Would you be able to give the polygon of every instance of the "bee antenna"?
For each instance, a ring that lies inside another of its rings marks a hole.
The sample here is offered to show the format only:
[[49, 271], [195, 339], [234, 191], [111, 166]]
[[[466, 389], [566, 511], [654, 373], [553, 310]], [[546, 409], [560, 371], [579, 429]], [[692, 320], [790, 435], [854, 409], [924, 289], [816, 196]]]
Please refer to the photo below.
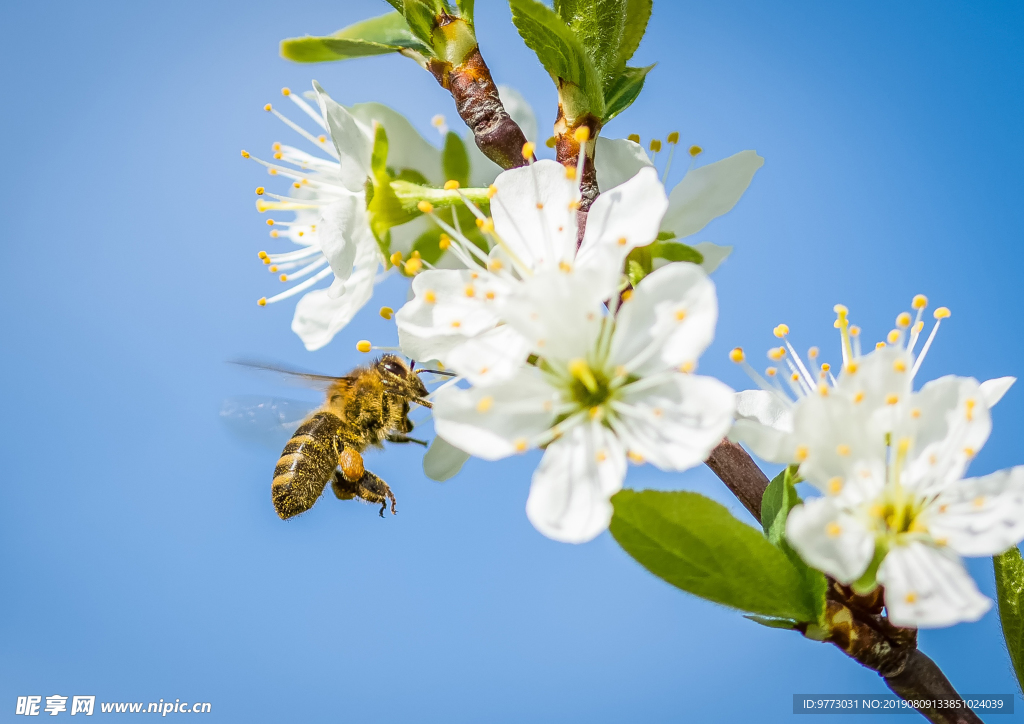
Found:
[[415, 370], [416, 362], [415, 360], [411, 360], [410, 363], [410, 368], [409, 366], [410, 371], [411, 371]]
[[429, 373], [439, 375], [441, 376], [454, 377], [458, 374], [448, 371], [434, 370], [421, 368], [415, 372], [416, 374]]

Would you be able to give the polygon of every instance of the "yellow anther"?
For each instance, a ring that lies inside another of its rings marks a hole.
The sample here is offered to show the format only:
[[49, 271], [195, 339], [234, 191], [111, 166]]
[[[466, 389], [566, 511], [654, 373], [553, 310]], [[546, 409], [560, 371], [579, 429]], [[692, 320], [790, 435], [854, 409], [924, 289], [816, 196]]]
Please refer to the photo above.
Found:
[[675, 312], [674, 316], [677, 322], [681, 322], [686, 318], [687, 314], [685, 310], [680, 309]]
[[493, 403], [493, 397], [489, 396], [483, 396], [478, 402], [476, 406], [477, 411], [483, 413], [488, 411], [492, 407]]
[[421, 200], [417, 205], [418, 210], [423, 213], [431, 213], [433, 210], [433, 205], [429, 202], [425, 200]]
[[846, 365], [845, 369], [847, 373], [851, 374], [855, 374], [859, 369], [859, 364], [855, 361], [851, 361]]
[[493, 300], [495, 297], [495, 293], [492, 291], [487, 291], [485, 294], [485, 298], [488, 300]]
[[627, 289], [622, 292], [620, 296], [622, 303], [628, 302], [633, 295], [633, 290]]
[[467, 284], [464, 289], [465, 296], [471, 298], [475, 296], [475, 287], [471, 284]]
[[267, 259], [269, 255], [264, 251], [259, 251], [258, 254], [258, 258], [263, 259]]
[[250, 155], [246, 150], [242, 149], [241, 152], [242, 157], [247, 159], [250, 158]]
[[874, 518], [881, 518], [885, 512], [885, 508], [881, 504], [875, 503], [870, 507], [869, 512], [870, 516]]
[[877, 343], [876, 344], [876, 349], [881, 349], [885, 347], [887, 343], [883, 342], [879, 342]]
[[675, 131], [668, 134], [667, 138], [667, 142], [674, 145], [678, 143], [679, 139], [679, 132]]
[[786, 351], [785, 347], [779, 347], [770, 349], [767, 354], [769, 358], [775, 361], [781, 360], [786, 355]]
[[791, 375], [790, 379], [794, 382], [798, 382], [800, 380], [800, 376], [797, 372], [793, 372]]
[[289, 279], [288, 278], [286, 274], [281, 274], [279, 278], [279, 279], [281, 282], [285, 282]]
[[854, 396], [853, 400], [855, 404], [858, 403], [862, 402], [864, 398], [864, 392], [860, 391], [858, 391]]
[[596, 460], [599, 464], [605, 462], [607, 458], [607, 453], [603, 450], [601, 450], [596, 453]]
[[906, 594], [905, 598], [906, 604], [914, 604], [917, 600], [917, 594], [912, 591]]
[[888, 343], [895, 345], [899, 341], [901, 333], [899, 330], [894, 329], [888, 333], [887, 338]]
[[808, 357], [813, 360], [819, 356], [820, 351], [818, 347], [812, 346], [808, 351]]
[[410, 257], [413, 258], [417, 259], [421, 258], [421, 253], [417, 250], [413, 250], [411, 253]]
[[824, 382], [819, 382], [817, 389], [821, 397], [827, 397], [829, 393], [829, 386]]
[[360, 340], [356, 346], [357, 350], [362, 353], [367, 353], [371, 351], [372, 347], [370, 341], [366, 340]]
[[839, 477], [834, 477], [829, 480], [828, 485], [829, 492], [834, 495], [840, 493], [843, 487], [843, 480]]
[[845, 318], [848, 314], [848, 308], [844, 305], [840, 304], [836, 304], [833, 308], [833, 312], [837, 314], [841, 318]]
[[964, 451], [965, 456], [969, 458], [973, 458], [975, 456], [976, 452], [973, 448], [969, 447], [965, 447], [963, 453]]
[[394, 314], [394, 310], [390, 307], [386, 306], [382, 306], [379, 311], [380, 316], [385, 319], [390, 320]]
[[426, 303], [431, 304], [436, 303], [436, 297], [435, 293], [431, 290], [427, 290], [424, 295], [424, 299]]
[[443, 127], [446, 123], [445, 115], [437, 114], [432, 117], [431, 122], [432, 125], [438, 128]]
[[921, 410], [918, 408], [913, 408], [910, 412], [910, 414], [912, 418], [916, 419], [920, 418], [921, 414]]
[[897, 451], [898, 455], [905, 456], [909, 450], [911, 441], [909, 437], [901, 437], [897, 442]]
[[264, 106], [264, 110], [268, 112], [270, 112], [272, 109], [272, 105], [269, 103], [268, 103]]
[[269, 271], [272, 273], [274, 273], [278, 271], [278, 267], [275, 265], [269, 267]]
[[421, 259], [416, 258], [412, 258], [405, 262], [404, 268], [405, 273], [411, 276], [416, 274], [422, 269], [423, 263]]
[[822, 363], [821, 368], [822, 372], [829, 372], [831, 368], [831, 367], [829, 363]]
[[703, 152], [703, 148], [697, 145], [692, 145], [689, 150], [690, 157], [695, 157]]
[[317, 140], [321, 143], [326, 143], [327, 139], [325, 135], [321, 135], [317, 137]]
[[893, 364], [893, 370], [896, 372], [905, 372], [907, 368], [906, 362], [901, 359], [897, 359]]
[[492, 258], [488, 263], [488, 269], [495, 272], [500, 271], [504, 265], [500, 258]]
[[571, 180], [575, 180], [576, 176], [576, 166], [566, 166], [564, 172], [567, 179]]
[[599, 406], [594, 406], [590, 408], [588, 415], [591, 420], [597, 420], [602, 414], [602, 408]]
[[850, 446], [845, 444], [839, 444], [836, 448], [836, 453], [841, 456], [847, 456], [850, 454], [851, 450]]
[[924, 321], [919, 321], [913, 325], [912, 331], [917, 334], [920, 334], [924, 327]]
[[551, 136], [545, 141], [545, 145], [549, 148], [555, 148], [557, 144], [557, 137]]
[[951, 314], [950, 310], [946, 307], [939, 307], [934, 311], [933, 315], [936, 320], [942, 320], [940, 319], [950, 318]]
[[639, 144], [641, 139], [640, 138], [639, 134], [629, 134], [626, 139], [635, 143]]
[[891, 394], [886, 397], [886, 404], [890, 405], [894, 405], [898, 403], [900, 398], [895, 394]]
[[917, 294], [919, 295], [915, 295], [912, 301], [912, 307], [915, 309], [922, 309], [926, 307], [928, 303], [928, 300], [926, 296], [921, 294]]
[[560, 261], [558, 265], [560, 270], [565, 273], [568, 273], [572, 271], [572, 265], [564, 260]]
[[514, 448], [516, 452], [521, 453], [527, 451], [527, 441], [523, 438], [519, 438], [514, 441]]
[[581, 126], [574, 131], [574, 138], [576, 142], [581, 144], [589, 141], [591, 134], [590, 128], [587, 126]]
[[273, 226], [275, 222], [273, 219], [267, 219], [266, 222], [268, 226]]
[[777, 368], [773, 367], [768, 367], [765, 372], [767, 376], [772, 377], [776, 376], [777, 374]]
[[445, 190], [456, 190], [460, 188], [460, 183], [456, 180], [452, 179], [445, 182], [444, 187]]
[[450, 326], [453, 328], [457, 328], [461, 327], [461, 321], [457, 320], [455, 320], [451, 322]]
[[691, 360], [683, 363], [678, 368], [681, 373], [687, 374], [692, 373], [696, 368], [696, 363]]
[[392, 264], [396, 266], [401, 263], [402, 259], [402, 254], [400, 251], [396, 251], [390, 256], [390, 260]]
[[737, 347], [730, 351], [729, 356], [730, 360], [736, 363], [742, 363], [745, 359], [745, 355], [743, 350], [741, 347]]
[[630, 449], [627, 453], [629, 460], [638, 465], [643, 464], [645, 460], [642, 455]]
[[977, 508], [982, 508], [985, 504], [986, 500], [984, 496], [977, 496], [973, 501], [973, 505]]
[[478, 225], [483, 233], [493, 233], [495, 228], [493, 219], [489, 217], [482, 220], [478, 219]]
[[649, 144], [649, 148], [651, 152], [657, 153], [661, 151], [662, 144], [660, 140], [656, 139], [652, 139]]
[[283, 96], [289, 96], [291, 92], [289, 88], [285, 87], [281, 91]]
[[258, 305], [262, 307], [266, 306], [267, 302], [267, 300], [264, 296], [257, 301]]
[[282, 146], [280, 142], [274, 142], [272, 145], [272, 150], [276, 152], [280, 152], [282, 150]]
[[269, 235], [273, 238], [278, 238], [280, 233], [276, 230], [272, 230]]
[[261, 186], [257, 187], [255, 191], [256, 195], [262, 196], [265, 192], [265, 188]]
[[840, 525], [832, 520], [826, 527], [826, 531], [828, 536], [833, 538], [838, 537], [842, 533], [842, 529]]
[[800, 445], [795, 449], [794, 456], [798, 462], [802, 462], [806, 460], [809, 454], [809, 448], [805, 445]]
[[439, 248], [442, 250], [446, 250], [450, 247], [451, 243], [451, 239], [445, 234], [441, 234], [439, 241]]
[[859, 326], [855, 325], [851, 325], [849, 328], [849, 333], [852, 337], [856, 337], [860, 335], [861, 330]]
[[533, 158], [535, 149], [535, 144], [531, 142], [527, 141], [522, 147], [522, 155], [525, 160], [529, 160]]
[[274, 168], [269, 168], [268, 171], [269, 175], [278, 175], [278, 171]]
[[579, 200], [574, 200], [569, 202], [568, 207], [569, 211], [574, 211], [579, 209], [581, 204]]
[[788, 325], [784, 324], [778, 324], [773, 330], [774, 335], [778, 338], [783, 338], [789, 333], [789, 329]]
[[897, 327], [902, 328], [906, 328], [910, 326], [911, 322], [911, 316], [908, 312], [900, 313], [896, 319], [896, 323]]
[[297, 182], [293, 182], [293, 187], [297, 189], [300, 188], [301, 188], [301, 183]]
[[969, 421], [973, 421], [974, 413], [974, 409], [976, 405], [976, 400], [970, 398], [965, 401], [966, 413], [966, 419]]

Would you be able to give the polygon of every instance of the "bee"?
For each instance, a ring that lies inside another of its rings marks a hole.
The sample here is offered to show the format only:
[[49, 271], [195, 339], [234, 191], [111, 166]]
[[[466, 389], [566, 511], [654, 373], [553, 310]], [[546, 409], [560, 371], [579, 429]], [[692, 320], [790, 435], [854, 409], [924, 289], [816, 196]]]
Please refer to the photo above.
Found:
[[391, 513], [396, 514], [396, 499], [388, 484], [364, 467], [363, 452], [369, 447], [383, 448], [383, 442], [428, 444], [407, 435], [414, 429], [408, 414], [413, 403], [430, 409], [427, 388], [418, 376], [425, 372], [446, 375], [451, 373], [424, 369], [414, 370], [415, 363], [408, 365], [396, 355], [386, 354], [370, 364], [360, 367], [341, 377], [308, 374], [243, 362], [239, 364], [282, 372], [326, 387], [325, 403], [302, 420], [284, 449], [275, 467], [271, 490], [273, 504], [280, 519], [288, 519], [306, 511], [316, 503], [329, 481], [336, 498], [344, 500], [358, 498], [381, 505], [379, 513], [382, 518], [390, 500]]

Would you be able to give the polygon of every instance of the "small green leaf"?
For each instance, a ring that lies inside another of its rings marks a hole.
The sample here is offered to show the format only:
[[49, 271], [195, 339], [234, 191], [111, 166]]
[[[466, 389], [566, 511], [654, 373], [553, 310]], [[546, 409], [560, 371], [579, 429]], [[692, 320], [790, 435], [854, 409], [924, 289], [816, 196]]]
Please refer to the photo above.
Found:
[[557, 83], [561, 80], [579, 88], [589, 107], [564, 109], [573, 118], [588, 112], [599, 118], [603, 118], [605, 114], [604, 96], [600, 76], [590, 57], [577, 37], [557, 13], [536, 0], [510, 0], [513, 22], [527, 45], [534, 51], [543, 66]]
[[1024, 561], [1018, 548], [1014, 546], [1005, 552], [993, 558], [1000, 620], [1006, 645], [1019, 685], [1024, 693]]
[[703, 262], [703, 255], [696, 249], [680, 242], [668, 241], [656, 241], [650, 245], [650, 253], [653, 258], [661, 258], [671, 262], [677, 262], [682, 261], [700, 264]]
[[424, 472], [430, 479], [441, 482], [447, 480], [457, 474], [468, 459], [470, 455], [455, 447], [440, 437], [436, 435], [423, 459]]
[[814, 603], [817, 621], [822, 623], [825, 611], [828, 582], [824, 575], [806, 564], [785, 538], [786, 521], [792, 508], [802, 502], [794, 487], [798, 479], [795, 466], [789, 466], [774, 478], [764, 492], [762, 500], [762, 526], [765, 534], [770, 542], [784, 552], [803, 578], [805, 592]]
[[760, 532], [736, 519], [724, 506], [696, 493], [622, 490], [612, 498], [614, 509], [610, 530], [617, 542], [633, 557], [651, 572], [677, 587], [711, 601], [763, 616], [813, 622], [817, 618], [814, 603], [806, 592], [802, 575], [782, 550], [772, 545]]
[[627, 275], [631, 285], [635, 288], [640, 282], [647, 275], [642, 266], [638, 261], [632, 259], [627, 261]]
[[428, 55], [432, 52], [412, 33], [403, 16], [396, 11], [357, 23], [328, 36], [310, 36], [286, 39], [281, 42], [280, 51], [282, 57], [298, 62], [320, 62], [341, 60], [397, 52], [405, 49]]
[[391, 186], [392, 181], [387, 168], [388, 140], [383, 124], [374, 124], [374, 140], [370, 161], [372, 177], [368, 182], [372, 193], [367, 192], [367, 206], [370, 216], [370, 227], [385, 257], [389, 258], [390, 240], [389, 228], [407, 222], [419, 215], [419, 212], [404, 205]]
[[474, 21], [474, 0], [455, 0], [459, 11], [459, 15], [468, 23], [472, 24]]
[[442, 158], [443, 171], [446, 180], [455, 180], [463, 187], [469, 186], [470, 170], [470, 160], [464, 143], [456, 133], [449, 131], [446, 137]]
[[605, 91], [605, 97], [606, 109], [603, 121], [607, 122], [625, 110], [636, 100], [643, 88], [647, 73], [655, 66], [653, 65], [641, 68], [627, 67], [611, 84]]
[[404, 5], [403, 0], [385, 0], [393, 7], [394, 7], [397, 12], [402, 13], [404, 12]]
[[798, 622], [790, 619], [774, 618], [755, 615], [745, 615], [744, 617], [759, 624], [770, 628], [787, 629], [792, 630], [797, 628]]
[[602, 87], [607, 91], [622, 72], [626, 63], [636, 50], [644, 34], [651, 12], [652, 0], [554, 0], [554, 10], [573, 31], [590, 56], [602, 80]]
[[434, 39], [433, 34], [438, 25], [438, 13], [445, 8], [442, 3], [435, 0], [404, 0], [404, 16], [407, 23], [412, 32], [429, 47], [434, 47]]

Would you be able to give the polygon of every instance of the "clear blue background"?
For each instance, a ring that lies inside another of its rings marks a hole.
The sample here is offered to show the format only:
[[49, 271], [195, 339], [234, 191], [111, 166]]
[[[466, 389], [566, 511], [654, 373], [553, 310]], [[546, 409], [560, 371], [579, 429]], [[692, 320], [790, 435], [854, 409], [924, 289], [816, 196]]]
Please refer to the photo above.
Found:
[[[358, 363], [354, 340], [393, 341], [394, 329], [376, 315], [376, 306], [404, 299], [399, 284], [383, 287], [369, 308], [326, 349], [310, 355], [290, 331], [291, 304], [259, 309], [254, 300], [277, 289], [255, 255], [269, 243], [251, 191], [268, 177], [238, 150], [263, 151], [292, 134], [260, 106], [317, 77], [341, 102], [381, 100], [409, 115], [428, 135], [435, 112], [457, 123], [450, 97], [409, 60], [387, 57], [334, 65], [296, 66], [276, 57], [279, 38], [330, 31], [387, 9], [383, 2], [249, 3], [7, 3], [4, 8], [3, 251], [7, 270], [0, 288], [3, 400], [0, 530], [0, 720], [13, 719], [16, 695], [93, 694], [101, 701], [210, 701], [215, 722], [790, 721], [793, 693], [884, 693], [882, 682], [831, 647], [761, 627], [663, 584], [630, 560], [607, 534], [584, 546], [558, 545], [535, 532], [522, 512], [535, 456], [499, 464], [470, 463], [458, 478], [440, 485], [422, 477], [419, 451], [396, 449], [370, 462], [399, 496], [400, 514], [382, 521], [371, 507], [328, 499], [289, 524], [277, 520], [268, 496], [275, 451], [245, 446], [227, 435], [216, 414], [226, 395], [283, 391], [224, 364], [231, 357], [256, 356], [335, 373]], [[659, 0], [637, 62], [659, 61], [640, 100], [606, 132], [664, 137], [670, 130], [705, 148], [708, 162], [753, 147], [767, 160], [739, 207], [697, 237], [737, 248], [715, 277], [722, 301], [718, 338], [700, 368], [740, 388], [749, 384], [725, 358], [730, 347], [768, 348], [771, 326], [786, 321], [799, 345], [821, 344], [835, 358], [832, 304], [849, 304], [868, 341], [879, 340], [918, 291], [953, 310], [921, 375], [924, 379], [950, 373], [987, 377], [1024, 373], [1020, 327], [1023, 11], [1014, 2], [778, 3]], [[978, 623], [921, 634], [921, 644], [964, 694], [1016, 691], [993, 612]], [[544, 134], [556, 112], [551, 83], [513, 31], [504, 2], [480, 0], [477, 31], [496, 79], [519, 87], [535, 106]], [[980, 473], [1023, 462], [1024, 392], [1014, 388], [996, 410], [994, 434], [972, 469]], [[628, 486], [688, 487], [730, 500], [706, 468], [676, 477], [633, 467]], [[993, 593], [991, 563], [971, 563], [982, 591]]]

